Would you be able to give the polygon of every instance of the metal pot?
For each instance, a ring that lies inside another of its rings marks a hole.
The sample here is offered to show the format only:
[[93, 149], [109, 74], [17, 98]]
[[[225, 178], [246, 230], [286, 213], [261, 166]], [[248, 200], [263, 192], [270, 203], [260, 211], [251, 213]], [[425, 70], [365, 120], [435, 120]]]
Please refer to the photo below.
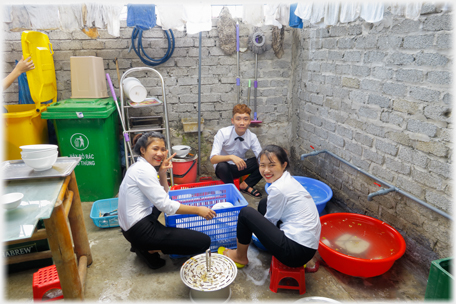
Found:
[[190, 299], [194, 302], [205, 301], [206, 300], [228, 301], [231, 296], [231, 292], [230, 285], [236, 277], [237, 273], [237, 268], [234, 262], [226, 256], [215, 253], [211, 255], [210, 248], [206, 253], [195, 256], [186, 261], [181, 268], [180, 274], [182, 280], [190, 289]]

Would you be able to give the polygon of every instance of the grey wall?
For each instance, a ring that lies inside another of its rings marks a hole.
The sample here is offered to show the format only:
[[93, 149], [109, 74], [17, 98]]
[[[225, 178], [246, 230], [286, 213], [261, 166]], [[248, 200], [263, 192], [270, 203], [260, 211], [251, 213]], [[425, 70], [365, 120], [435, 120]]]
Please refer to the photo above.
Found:
[[370, 24], [361, 20], [326, 28], [319, 28], [308, 25], [297, 32], [293, 44], [299, 44], [296, 54], [297, 66], [295, 76], [297, 96], [293, 96], [293, 107], [297, 113], [293, 119], [292, 134], [296, 134], [296, 140], [291, 141], [296, 162], [300, 164], [299, 172], [325, 180], [334, 191], [334, 202], [338, 202], [352, 211], [382, 219], [400, 231], [407, 243], [407, 256], [418, 262], [424, 260], [428, 268], [431, 260], [452, 255], [451, 232], [451, 222], [444, 217], [395, 192], [374, 198], [371, 202], [367, 200], [367, 194], [380, 190], [372, 179], [326, 154], [305, 158], [301, 163], [298, 159], [300, 155], [314, 150], [328, 150], [354, 165], [443, 211], [452, 214], [452, 185], [451, 174], [452, 152], [451, 146], [452, 82], [452, 12], [440, 12], [432, 5], [424, 5], [420, 19], [415, 21], [394, 16], [387, 12], [383, 21], [378, 24]]
[[[380, 189], [372, 180], [327, 155], [321, 155], [299, 160], [301, 154], [320, 149], [327, 149], [358, 167], [388, 182], [445, 212], [451, 213], [451, 133], [452, 33], [452, 11], [439, 12], [434, 5], [424, 5], [420, 18], [416, 21], [394, 16], [386, 12], [384, 20], [378, 24], [367, 23], [362, 20], [325, 28], [319, 28], [306, 24], [303, 29], [285, 29], [284, 56], [279, 60], [271, 49], [258, 57], [258, 110], [262, 125], [252, 127], [263, 145], [271, 143], [282, 145], [292, 153], [292, 172], [324, 180], [334, 191], [333, 203], [352, 211], [380, 218], [399, 230], [407, 241], [407, 256], [428, 268], [431, 260], [451, 255], [451, 224], [447, 219], [396, 193], [375, 197], [372, 202], [367, 200], [367, 195]], [[208, 158], [215, 133], [220, 127], [230, 125], [231, 110], [236, 101], [236, 53], [228, 56], [220, 49], [215, 19], [212, 31], [202, 33], [202, 65], [201, 105], [204, 128], [201, 153], [203, 175], [214, 175]], [[94, 40], [82, 32], [45, 31], [53, 45], [59, 100], [71, 97], [70, 56], [98, 56], [104, 59], [105, 72], [109, 73], [119, 94], [114, 59], [118, 57], [121, 74], [133, 67], [144, 66], [134, 52], [128, 53], [132, 29], [121, 21], [121, 37], [113, 37], [104, 30], [99, 30], [100, 37]], [[176, 48], [171, 59], [156, 68], [164, 78], [173, 144], [188, 144], [197, 149], [197, 133], [183, 133], [181, 118], [197, 116], [198, 84], [198, 58], [199, 36], [176, 31]], [[21, 56], [20, 32], [13, 32], [4, 24], [3, 62], [5, 75], [12, 70], [14, 61]], [[155, 58], [162, 57], [168, 44], [161, 29], [155, 28], [144, 33], [143, 43], [149, 55]], [[242, 102], [246, 103], [248, 78], [254, 78], [254, 54], [247, 50], [241, 56]], [[161, 95], [160, 82], [151, 73], [130, 75], [141, 79], [151, 95]], [[18, 103], [17, 82], [3, 93], [4, 103]], [[241, 48], [247, 46], [248, 35], [252, 33], [253, 28], [240, 22]], [[271, 25], [262, 28], [271, 44]], [[161, 108], [152, 108], [154, 113], [161, 113]], [[141, 110], [139, 114], [150, 114], [150, 110]], [[253, 89], [250, 101], [253, 108]]]

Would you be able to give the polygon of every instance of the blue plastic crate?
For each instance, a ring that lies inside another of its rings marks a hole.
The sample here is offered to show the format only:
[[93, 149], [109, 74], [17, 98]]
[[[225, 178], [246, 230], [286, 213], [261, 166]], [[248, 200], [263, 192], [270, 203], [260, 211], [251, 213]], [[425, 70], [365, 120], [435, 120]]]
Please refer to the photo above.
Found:
[[[169, 191], [169, 197], [173, 200], [178, 201], [183, 204], [193, 206], [204, 206], [210, 208], [217, 203], [228, 202], [234, 205], [230, 207], [216, 210], [217, 216], [213, 219], [208, 221], [201, 217], [196, 215], [182, 214], [177, 214], [169, 216], [165, 214], [165, 223], [167, 227], [173, 227], [189, 229], [199, 231], [208, 235], [211, 239], [211, 244], [210, 248], [214, 253], [221, 246], [229, 248], [237, 248], [236, 237], [236, 231], [238, 216], [241, 209], [249, 204], [236, 187], [232, 184], [224, 184], [220, 185]], [[172, 258], [185, 257], [178, 255], [169, 255]]]
[[98, 200], [93, 203], [91, 211], [90, 216], [94, 223], [97, 227], [104, 228], [119, 227], [118, 218], [117, 214], [108, 216], [101, 216], [102, 214], [110, 212], [117, 210], [118, 206], [118, 198], [113, 198], [109, 199]]

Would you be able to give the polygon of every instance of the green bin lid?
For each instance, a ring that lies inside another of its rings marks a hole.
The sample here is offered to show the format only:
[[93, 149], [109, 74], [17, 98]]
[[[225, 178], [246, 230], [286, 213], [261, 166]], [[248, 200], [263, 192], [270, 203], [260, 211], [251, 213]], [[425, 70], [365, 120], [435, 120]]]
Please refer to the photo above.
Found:
[[107, 118], [116, 110], [116, 106], [112, 97], [107, 98], [87, 99], [68, 99], [62, 100], [48, 106], [47, 111], [42, 113], [42, 119], [79, 119], [102, 118]]

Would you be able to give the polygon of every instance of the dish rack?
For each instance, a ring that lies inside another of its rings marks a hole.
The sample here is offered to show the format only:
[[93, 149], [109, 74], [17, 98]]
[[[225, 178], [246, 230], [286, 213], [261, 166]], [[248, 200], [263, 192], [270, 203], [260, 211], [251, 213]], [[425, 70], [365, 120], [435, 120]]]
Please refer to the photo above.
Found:
[[[248, 205], [248, 203], [236, 187], [232, 184], [225, 184], [221, 185], [200, 187], [169, 191], [169, 198], [186, 205], [193, 206], [204, 206], [210, 208], [217, 203], [226, 202], [233, 204], [233, 207], [223, 208], [216, 211], [217, 215], [214, 219], [208, 220], [196, 215], [186, 214], [176, 214], [171, 216], [165, 215], [165, 223], [167, 227], [172, 227], [188, 229], [199, 231], [208, 235], [211, 239], [210, 251], [215, 252], [221, 246], [232, 249], [237, 247], [236, 236], [236, 230], [239, 212], [244, 207]], [[171, 254], [170, 257], [174, 258], [187, 257], [184, 255], [177, 255]]]
[[[90, 216], [96, 226], [102, 228], [106, 228], [119, 227], [117, 212], [118, 204], [118, 198], [113, 198], [109, 199], [98, 200], [94, 202], [91, 209]], [[102, 216], [106, 213], [110, 215]]]

